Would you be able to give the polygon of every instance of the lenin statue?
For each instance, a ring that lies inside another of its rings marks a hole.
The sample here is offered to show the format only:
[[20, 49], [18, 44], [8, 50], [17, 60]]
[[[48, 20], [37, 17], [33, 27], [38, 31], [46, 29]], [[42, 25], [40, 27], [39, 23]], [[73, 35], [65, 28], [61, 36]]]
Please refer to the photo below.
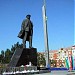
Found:
[[27, 19], [24, 19], [21, 26], [21, 30], [18, 35], [18, 37], [22, 39], [23, 41], [23, 48], [26, 48], [26, 41], [29, 41], [29, 48], [32, 48], [32, 41], [33, 29], [33, 25], [30, 19], [31, 15], [27, 15], [26, 18]]

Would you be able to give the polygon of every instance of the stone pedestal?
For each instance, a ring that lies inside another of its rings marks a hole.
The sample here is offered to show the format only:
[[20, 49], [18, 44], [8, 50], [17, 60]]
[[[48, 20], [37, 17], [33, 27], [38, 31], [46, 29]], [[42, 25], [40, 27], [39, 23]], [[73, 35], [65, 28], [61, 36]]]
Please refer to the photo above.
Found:
[[35, 48], [19, 48], [17, 49], [16, 49], [14, 53], [8, 66], [11, 67], [18, 67], [22, 65], [26, 65], [30, 63], [28, 62], [31, 62], [33, 66], [37, 66], [37, 49]]

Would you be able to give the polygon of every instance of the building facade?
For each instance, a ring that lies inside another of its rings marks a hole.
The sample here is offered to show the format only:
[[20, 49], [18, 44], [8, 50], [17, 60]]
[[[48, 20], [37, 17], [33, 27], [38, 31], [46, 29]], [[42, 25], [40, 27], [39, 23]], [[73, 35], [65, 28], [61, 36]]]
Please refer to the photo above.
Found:
[[[75, 60], [75, 46], [67, 47], [67, 48], [61, 48], [59, 50], [51, 50], [49, 51], [49, 60], [50, 60], [50, 65], [51, 65], [51, 67], [66, 67], [66, 58], [68, 58], [70, 62], [72, 56], [74, 60]], [[75, 61], [73, 61], [73, 65], [75, 66], [74, 64], [75, 64]], [[43, 52], [43, 54], [45, 55], [45, 52]], [[69, 63], [69, 67], [72, 63], [71, 64]], [[42, 53], [42, 52], [41, 53]]]

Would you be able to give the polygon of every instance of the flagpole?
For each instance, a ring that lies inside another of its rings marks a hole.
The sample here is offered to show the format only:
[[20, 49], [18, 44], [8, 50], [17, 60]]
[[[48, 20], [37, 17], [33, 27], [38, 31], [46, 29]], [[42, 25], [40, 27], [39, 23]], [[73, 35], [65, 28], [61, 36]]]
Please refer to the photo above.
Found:
[[42, 8], [43, 16], [43, 22], [44, 30], [44, 34], [45, 46], [45, 58], [46, 62], [46, 66], [47, 68], [49, 64], [50, 65], [49, 61], [50, 63], [49, 58], [49, 51], [48, 40], [48, 36], [47, 27], [47, 23], [46, 10], [46, 4], [45, 0], [44, 0], [44, 4]]

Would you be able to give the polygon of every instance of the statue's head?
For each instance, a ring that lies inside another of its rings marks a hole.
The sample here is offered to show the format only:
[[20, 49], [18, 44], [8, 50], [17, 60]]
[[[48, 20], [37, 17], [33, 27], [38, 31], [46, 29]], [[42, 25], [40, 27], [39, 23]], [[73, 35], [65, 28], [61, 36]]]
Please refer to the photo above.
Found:
[[27, 17], [25, 18], [30, 19], [31, 15], [30, 16], [29, 14], [25, 16]]

